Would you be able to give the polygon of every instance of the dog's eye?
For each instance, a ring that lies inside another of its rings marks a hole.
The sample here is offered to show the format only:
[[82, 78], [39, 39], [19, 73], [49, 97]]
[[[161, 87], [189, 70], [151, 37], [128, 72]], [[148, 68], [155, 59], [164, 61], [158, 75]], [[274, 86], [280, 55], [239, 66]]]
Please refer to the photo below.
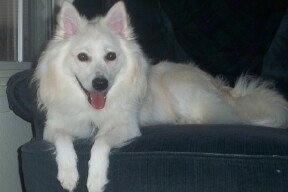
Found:
[[114, 61], [116, 58], [116, 53], [114, 52], [108, 52], [105, 57], [105, 60], [108, 61]]
[[77, 57], [78, 57], [79, 61], [84, 62], [85, 62], [89, 60], [89, 56], [85, 53], [79, 53]]

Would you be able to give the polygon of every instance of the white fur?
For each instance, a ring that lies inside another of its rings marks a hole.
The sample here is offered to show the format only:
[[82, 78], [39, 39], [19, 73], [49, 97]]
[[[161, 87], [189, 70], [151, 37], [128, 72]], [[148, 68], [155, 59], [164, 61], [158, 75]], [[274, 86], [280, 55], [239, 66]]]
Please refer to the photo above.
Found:
[[215, 78], [204, 72], [192, 64], [185, 65], [168, 62], [162, 62], [154, 66], [150, 67], [148, 79], [148, 87], [140, 115], [140, 125], [146, 125], [160, 123], [179, 123], [183, 124], [192, 123], [210, 123], [216, 124], [227, 123], [250, 124], [273, 127], [287, 128], [288, 124], [288, 104], [286, 100], [272, 88], [271, 84], [267, 82], [262, 82], [258, 79], [254, 79], [248, 76], [241, 76], [236, 83], [234, 88], [229, 87], [220, 80]]
[[[44, 134], [44, 139], [55, 144], [56, 148], [56, 159], [58, 166], [58, 179], [64, 188], [71, 191], [76, 187], [78, 179], [77, 164], [77, 158], [73, 145], [73, 139], [90, 137], [97, 130], [89, 164], [89, 170], [87, 185], [89, 192], [102, 192], [107, 181], [107, 171], [109, 164], [109, 153], [111, 148], [120, 146], [129, 140], [140, 135], [139, 125], [147, 125], [163, 123], [181, 124], [194, 123], [230, 123], [251, 124], [278, 127], [286, 127], [288, 123], [288, 104], [278, 93], [270, 89], [266, 84], [256, 80], [250, 80], [246, 77], [241, 77], [234, 88], [227, 87], [221, 80], [212, 77], [192, 64], [185, 65], [166, 62], [162, 62], [155, 66], [148, 67], [148, 63], [138, 45], [134, 39], [128, 16], [122, 2], [116, 3], [103, 18], [97, 18], [91, 21], [82, 18], [73, 6], [65, 1], [58, 16], [58, 24], [55, 36], [41, 56], [33, 79], [38, 85], [38, 102], [40, 107], [47, 112], [47, 118]], [[105, 107], [100, 110], [94, 109], [88, 101], [87, 96], [81, 87], [76, 78], [86, 90], [93, 91], [92, 80], [99, 75], [104, 76], [109, 82], [109, 90], [107, 95]], [[117, 58], [113, 61], [105, 61], [105, 55], [111, 51], [116, 53]], [[78, 59], [78, 53], [84, 53], [89, 56], [89, 60], [84, 62]]]
[[106, 139], [101, 138], [96, 140], [91, 151], [91, 157], [89, 161], [89, 170], [87, 182], [87, 186], [90, 192], [91, 191], [99, 191], [99, 189], [104, 190], [104, 186], [108, 181], [106, 176], [107, 174], [109, 162], [109, 157], [110, 147], [105, 140]]
[[57, 177], [61, 184], [64, 188], [70, 190], [68, 191], [72, 191], [75, 187], [79, 178], [77, 167], [77, 156], [73, 147], [73, 143], [71, 138], [67, 135], [65, 134], [63, 135], [59, 134], [55, 141], [56, 153], [56, 160], [58, 167], [58, 177]]

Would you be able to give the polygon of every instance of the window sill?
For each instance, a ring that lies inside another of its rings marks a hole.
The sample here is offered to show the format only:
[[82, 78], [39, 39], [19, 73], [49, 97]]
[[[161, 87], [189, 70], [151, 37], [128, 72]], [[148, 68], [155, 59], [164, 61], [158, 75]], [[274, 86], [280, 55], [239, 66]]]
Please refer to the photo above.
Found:
[[32, 63], [28, 62], [18, 62], [4, 61], [0, 61], [0, 71], [5, 70], [3, 71], [8, 70], [23, 70], [28, 69], [32, 67]]

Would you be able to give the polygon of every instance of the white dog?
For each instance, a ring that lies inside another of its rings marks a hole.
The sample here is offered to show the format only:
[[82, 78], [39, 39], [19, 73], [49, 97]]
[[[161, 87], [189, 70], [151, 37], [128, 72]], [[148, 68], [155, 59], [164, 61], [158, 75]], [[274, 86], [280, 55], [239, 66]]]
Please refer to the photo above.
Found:
[[71, 3], [64, 2], [58, 17], [58, 23], [55, 36], [50, 42], [46, 50], [43, 54], [35, 71], [34, 80], [38, 85], [38, 101], [40, 106], [47, 111], [47, 119], [44, 134], [44, 139], [55, 144], [56, 148], [56, 159], [58, 167], [58, 179], [64, 188], [71, 191], [76, 187], [78, 179], [77, 158], [72, 142], [76, 138], [87, 138], [97, 131], [89, 162], [89, 170], [87, 182], [88, 192], [102, 192], [107, 181], [107, 174], [110, 148], [122, 145], [127, 141], [140, 135], [139, 125], [145, 125], [165, 123], [177, 124], [175, 123], [230, 123], [251, 124], [275, 127], [286, 127], [288, 123], [288, 104], [278, 93], [268, 88], [268, 84], [245, 77], [241, 77], [234, 88], [229, 87], [219, 80], [202, 71], [191, 63], [187, 65], [163, 62], [155, 66], [149, 66], [139, 46], [133, 37], [132, 29], [123, 2], [116, 3], [103, 18], [99, 18], [89, 21], [80, 16]]

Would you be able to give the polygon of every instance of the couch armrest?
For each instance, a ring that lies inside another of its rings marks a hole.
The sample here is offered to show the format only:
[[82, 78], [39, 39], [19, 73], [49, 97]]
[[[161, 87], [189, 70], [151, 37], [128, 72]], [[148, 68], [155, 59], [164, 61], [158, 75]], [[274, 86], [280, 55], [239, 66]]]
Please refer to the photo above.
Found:
[[23, 119], [29, 122], [32, 122], [33, 118], [32, 108], [34, 100], [32, 96], [34, 94], [33, 93], [30, 82], [32, 77], [33, 71], [32, 69], [28, 69], [30, 70], [25, 70], [21, 72], [19, 72], [11, 76], [8, 81], [7, 86], [6, 92], [9, 105], [9, 108], [17, 115]]

